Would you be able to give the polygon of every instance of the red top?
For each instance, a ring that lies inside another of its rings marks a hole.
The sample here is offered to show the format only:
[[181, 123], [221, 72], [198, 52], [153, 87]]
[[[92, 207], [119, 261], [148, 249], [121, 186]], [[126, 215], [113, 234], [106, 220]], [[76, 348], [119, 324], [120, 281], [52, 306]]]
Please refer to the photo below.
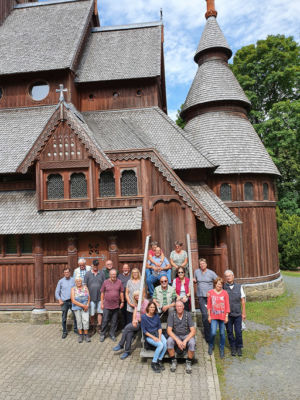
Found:
[[[148, 257], [152, 257], [152, 259], [155, 255], [155, 251], [151, 249], [148, 251]], [[162, 250], [161, 248], [161, 254], [164, 254]]]
[[207, 309], [211, 311], [210, 313], [211, 319], [216, 319], [225, 321], [226, 313], [227, 315], [230, 311], [229, 298], [228, 293], [224, 290], [223, 290], [219, 293], [218, 293], [213, 289], [208, 292], [209, 296], [207, 298]]
[[118, 279], [114, 282], [113, 283], [110, 279], [106, 279], [108, 280], [105, 280], [101, 288], [101, 292], [104, 293], [104, 308], [107, 309], [116, 309], [120, 307], [120, 293], [124, 291], [124, 288], [122, 282]]

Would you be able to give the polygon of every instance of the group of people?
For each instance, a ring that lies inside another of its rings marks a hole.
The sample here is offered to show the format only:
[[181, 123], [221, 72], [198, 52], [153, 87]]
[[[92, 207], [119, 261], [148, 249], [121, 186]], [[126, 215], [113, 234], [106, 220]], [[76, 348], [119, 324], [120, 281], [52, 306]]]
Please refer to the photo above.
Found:
[[[145, 342], [155, 350], [151, 366], [154, 372], [159, 373], [165, 369], [162, 361], [167, 350], [171, 361], [171, 371], [175, 373], [177, 365], [176, 354], [186, 353], [186, 372], [191, 374], [196, 342], [195, 338], [196, 330], [190, 311], [191, 286], [193, 281], [197, 284], [197, 294], [202, 315], [205, 339], [208, 343], [208, 353], [212, 355], [217, 328], [219, 325], [220, 337], [220, 356], [224, 358], [225, 334], [225, 323], [232, 355], [242, 355], [242, 321], [245, 317], [245, 295], [241, 286], [235, 283], [232, 271], [228, 270], [224, 273], [226, 282], [223, 289], [223, 279], [207, 268], [206, 259], [199, 259], [199, 268], [195, 272], [193, 280], [188, 277], [188, 258], [182, 243], [177, 241], [168, 261], [157, 242], [152, 242], [148, 257], [146, 279], [149, 295], [148, 301], [141, 280], [139, 268], [134, 268], [130, 271], [129, 265], [125, 263], [122, 268], [122, 272], [118, 274], [111, 260], [107, 260], [104, 268], [100, 270], [98, 260], [93, 260], [92, 266], [86, 265], [86, 259], [80, 258], [72, 277], [69, 267], [64, 268], [64, 277], [58, 281], [55, 293], [56, 298], [61, 306], [62, 314], [62, 338], [67, 338], [67, 312], [71, 309], [74, 316], [74, 332], [78, 334], [78, 343], [91, 341], [89, 330], [93, 334], [98, 332], [102, 343], [107, 335], [115, 343], [118, 324], [122, 330], [122, 335], [118, 344], [113, 348], [113, 352], [121, 352], [120, 357], [123, 360], [131, 354], [131, 344], [136, 333], [142, 330]], [[162, 330], [161, 319], [164, 314], [167, 318], [167, 327], [165, 335]], [[140, 309], [137, 307], [140, 298]]]

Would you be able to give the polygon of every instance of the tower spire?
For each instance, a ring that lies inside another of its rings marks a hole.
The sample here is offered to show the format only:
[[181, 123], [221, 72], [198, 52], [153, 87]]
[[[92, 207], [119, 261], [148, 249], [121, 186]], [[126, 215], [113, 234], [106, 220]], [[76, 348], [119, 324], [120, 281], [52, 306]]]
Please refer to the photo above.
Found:
[[205, 18], [207, 19], [212, 16], [217, 17], [217, 12], [215, 8], [215, 1], [213, 0], [206, 0], [207, 4], [207, 12], [205, 14]]

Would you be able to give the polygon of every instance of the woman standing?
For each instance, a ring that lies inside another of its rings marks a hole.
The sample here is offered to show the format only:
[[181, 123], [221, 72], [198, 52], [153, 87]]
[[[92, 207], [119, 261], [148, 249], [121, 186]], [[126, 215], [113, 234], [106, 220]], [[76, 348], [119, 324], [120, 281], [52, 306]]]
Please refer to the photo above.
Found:
[[158, 313], [156, 304], [152, 301], [146, 306], [146, 314], [142, 315], [141, 322], [141, 327], [144, 334], [147, 342], [156, 348], [152, 361], [151, 366], [154, 372], [159, 373], [165, 369], [162, 362], [165, 353], [167, 348], [166, 339], [162, 333], [162, 329], [160, 319]]
[[78, 342], [81, 343], [83, 342], [83, 332], [84, 336], [86, 342], [90, 342], [91, 340], [88, 335], [89, 323], [89, 307], [90, 299], [89, 292], [87, 286], [82, 284], [82, 279], [83, 278], [79, 277], [75, 279], [75, 286], [71, 289], [71, 293], [72, 309], [75, 313], [76, 323], [77, 321], [77, 327], [79, 335]]
[[181, 300], [184, 304], [184, 308], [186, 311], [190, 311], [190, 279], [186, 277], [185, 276], [185, 271], [183, 267], [179, 267], [177, 271], [177, 272], [178, 277], [177, 278], [173, 280], [173, 287], [175, 288], [177, 296], [179, 296], [177, 298]]
[[223, 278], [217, 277], [214, 281], [214, 289], [210, 290], [208, 293], [207, 309], [208, 313], [208, 321], [211, 325], [210, 337], [208, 353], [210, 355], [212, 355], [216, 333], [219, 324], [220, 340], [220, 357], [224, 359], [225, 335], [225, 325], [228, 321], [228, 315], [230, 311], [229, 298], [228, 294], [223, 288]]
[[133, 314], [132, 323], [127, 324], [123, 331], [121, 340], [118, 345], [113, 348], [113, 351], [118, 351], [123, 349], [125, 344], [125, 351], [120, 357], [122, 360], [126, 358], [130, 355], [131, 351], [131, 344], [134, 333], [139, 331], [140, 328], [141, 316], [145, 314], [147, 305], [148, 305], [149, 301], [143, 297], [142, 303], [141, 304], [141, 308], [140, 312], [137, 311], [137, 307], [139, 298], [139, 291], [134, 291], [133, 295], [135, 306]]
[[140, 272], [138, 268], [133, 268], [131, 274], [131, 278], [128, 280], [125, 292], [125, 296], [127, 303], [127, 324], [131, 323], [135, 306], [134, 299], [134, 292], [139, 290], [141, 285], [141, 277]]
[[175, 241], [175, 250], [172, 251], [170, 255], [170, 261], [172, 268], [172, 280], [176, 279], [178, 269], [179, 267], [183, 267], [185, 272], [185, 276], [188, 276], [188, 258], [187, 253], [186, 251], [182, 249], [183, 243], [179, 241]]

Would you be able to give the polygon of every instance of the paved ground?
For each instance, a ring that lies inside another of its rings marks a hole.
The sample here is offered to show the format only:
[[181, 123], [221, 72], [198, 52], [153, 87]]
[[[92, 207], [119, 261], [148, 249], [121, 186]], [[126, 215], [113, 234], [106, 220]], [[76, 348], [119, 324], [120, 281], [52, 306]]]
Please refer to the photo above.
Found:
[[[294, 292], [297, 298], [297, 302], [294, 309], [291, 310], [289, 317], [284, 320], [282, 325], [276, 329], [276, 334], [279, 340], [262, 348], [257, 354], [255, 360], [243, 359], [231, 357], [230, 364], [226, 363], [225, 373], [226, 387], [226, 398], [233, 400], [242, 400], [246, 399], [257, 400], [293, 400], [300, 399], [300, 381], [299, 377], [300, 367], [300, 278], [284, 277], [288, 290]], [[260, 330], [262, 335], [268, 327], [259, 325], [251, 328]]]
[[39, 326], [27, 324], [2, 324], [0, 326], [0, 399], [60, 400], [93, 399], [109, 400], [136, 399], [150, 400], [165, 399], [184, 399], [219, 400], [219, 389], [214, 364], [207, 354], [207, 347], [199, 333], [197, 339], [197, 353], [198, 363], [194, 364], [192, 375], [186, 375], [183, 364], [179, 365], [177, 373], [171, 373], [167, 364], [164, 373], [156, 374], [152, 372], [149, 361], [141, 361], [138, 347], [134, 352], [132, 356], [123, 361], [111, 351], [114, 345], [109, 338], [103, 343], [99, 343], [99, 335], [94, 336], [91, 343], [78, 344], [76, 335], [71, 332], [65, 340], [61, 339], [60, 325], [47, 325]]

